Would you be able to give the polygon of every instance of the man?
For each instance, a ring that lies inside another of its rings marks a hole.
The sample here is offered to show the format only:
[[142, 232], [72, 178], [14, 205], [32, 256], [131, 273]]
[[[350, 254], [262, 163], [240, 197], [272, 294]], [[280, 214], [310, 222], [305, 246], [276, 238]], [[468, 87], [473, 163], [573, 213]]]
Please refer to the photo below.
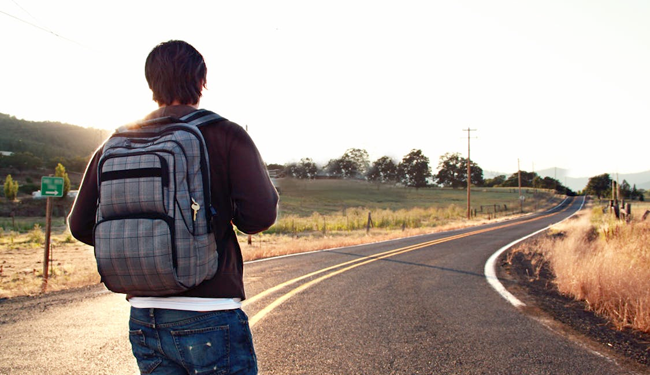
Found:
[[[257, 374], [257, 363], [247, 317], [241, 309], [241, 302], [245, 297], [243, 282], [243, 263], [241, 251], [232, 224], [245, 233], [252, 234], [265, 230], [276, 221], [278, 196], [256, 147], [246, 131], [232, 121], [224, 120], [200, 128], [208, 149], [210, 166], [212, 206], [217, 209], [218, 214], [212, 228], [216, 239], [219, 265], [215, 276], [190, 290], [176, 295], [160, 297], [126, 296], [131, 305], [130, 336], [133, 352], [142, 373], [155, 374], [191, 374], [198, 373]], [[145, 120], [167, 117], [180, 118], [197, 110], [202, 91], [206, 86], [207, 69], [201, 54], [188, 43], [181, 41], [168, 41], [155, 47], [146, 59], [145, 76], [159, 109], [146, 116]], [[89, 163], [69, 219], [70, 230], [74, 237], [93, 246], [93, 231], [98, 199], [97, 173], [98, 161], [102, 153], [101, 147]]]

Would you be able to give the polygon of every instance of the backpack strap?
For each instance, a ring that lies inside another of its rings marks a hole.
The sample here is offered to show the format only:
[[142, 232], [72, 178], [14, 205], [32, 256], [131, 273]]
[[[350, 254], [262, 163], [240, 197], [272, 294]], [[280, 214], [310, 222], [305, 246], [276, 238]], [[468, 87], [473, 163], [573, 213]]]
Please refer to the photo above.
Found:
[[226, 119], [214, 112], [204, 109], [199, 109], [188, 114], [178, 119], [169, 116], [165, 117], [156, 118], [148, 120], [143, 120], [123, 125], [116, 129], [116, 133], [120, 133], [140, 128], [156, 126], [156, 125], [165, 124], [181, 121], [199, 127], [221, 120], [225, 120]]
[[223, 117], [218, 114], [208, 110], [204, 109], [200, 109], [195, 111], [180, 118], [180, 120], [189, 124], [199, 127], [224, 119]]
[[[206, 125], [213, 124], [217, 122], [226, 119], [221, 116], [211, 111], [203, 109], [199, 109], [184, 116], [179, 119], [181, 121], [199, 128]], [[205, 213], [210, 215], [210, 217], [208, 220], [208, 232], [211, 233], [212, 231], [212, 220], [217, 216], [217, 212], [210, 201], [207, 212]], [[209, 178], [209, 168], [208, 170], [208, 180]]]

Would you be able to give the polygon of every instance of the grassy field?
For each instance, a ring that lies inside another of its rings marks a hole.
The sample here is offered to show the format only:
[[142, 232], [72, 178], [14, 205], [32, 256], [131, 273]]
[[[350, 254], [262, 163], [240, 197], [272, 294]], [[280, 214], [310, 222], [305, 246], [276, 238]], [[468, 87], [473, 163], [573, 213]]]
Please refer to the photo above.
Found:
[[[278, 185], [281, 190], [281, 214], [295, 215], [303, 217], [311, 215], [315, 212], [324, 215], [345, 211], [349, 208], [355, 208], [362, 207], [369, 210], [390, 210], [394, 211], [418, 208], [429, 208], [446, 209], [451, 205], [457, 205], [465, 218], [467, 198], [466, 190], [461, 190], [430, 188], [415, 189], [395, 186], [374, 184], [361, 181], [280, 179]], [[507, 214], [520, 210], [518, 189], [506, 188], [474, 188], [471, 192], [471, 207], [477, 210], [479, 214], [486, 216], [490, 213], [494, 213], [494, 205], [498, 206], [497, 213]], [[550, 192], [537, 189], [522, 189], [522, 195], [526, 197], [524, 204], [524, 210], [529, 211], [542, 204], [550, 198]]]
[[[279, 186], [281, 193], [280, 211], [277, 223], [266, 232], [252, 236], [238, 234], [245, 260], [379, 241], [477, 224], [491, 220], [499, 220], [519, 214], [519, 192], [515, 189], [475, 189], [471, 192], [473, 220], [466, 220], [466, 190], [414, 189], [390, 186], [381, 186], [360, 181], [318, 180], [314, 181], [280, 180]], [[0, 297], [40, 293], [42, 283], [45, 218], [18, 218], [0, 218]], [[74, 240], [67, 230], [63, 218], [54, 218], [53, 223], [51, 273], [47, 287], [48, 291], [99, 283], [92, 248]], [[526, 198], [522, 209], [527, 212], [557, 204], [561, 198], [544, 191], [526, 189], [521, 192]], [[372, 227], [368, 230], [369, 212], [372, 220]]]
[[629, 327], [650, 333], [650, 219], [643, 220], [643, 214], [650, 209], [650, 203], [634, 202], [632, 209], [632, 218], [629, 223], [616, 219], [614, 215], [603, 211], [603, 205], [596, 205], [590, 210], [585, 210], [574, 219], [557, 226], [551, 232], [532, 243], [514, 250], [523, 253], [540, 267], [546, 261], [555, 276], [554, 281], [560, 292], [579, 300], [584, 300], [595, 313], [605, 317], [620, 329]]

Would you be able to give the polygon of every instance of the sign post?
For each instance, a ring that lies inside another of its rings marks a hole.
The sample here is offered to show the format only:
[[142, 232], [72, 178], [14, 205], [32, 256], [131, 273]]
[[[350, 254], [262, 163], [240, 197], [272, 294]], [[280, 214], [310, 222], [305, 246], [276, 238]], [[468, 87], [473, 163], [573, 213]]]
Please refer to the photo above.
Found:
[[47, 177], [43, 176], [41, 180], [41, 196], [47, 197], [46, 210], [46, 225], [45, 242], [43, 266], [43, 280], [42, 289], [44, 293], [47, 286], [49, 270], [50, 244], [51, 225], [52, 205], [52, 197], [62, 197], [64, 188], [64, 179], [61, 177]]

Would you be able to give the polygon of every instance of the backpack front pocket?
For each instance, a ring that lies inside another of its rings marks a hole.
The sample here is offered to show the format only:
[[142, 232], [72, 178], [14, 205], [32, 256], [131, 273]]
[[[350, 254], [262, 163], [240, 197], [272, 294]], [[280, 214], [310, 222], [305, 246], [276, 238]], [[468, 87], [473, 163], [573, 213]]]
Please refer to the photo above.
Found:
[[165, 193], [169, 191], [169, 168], [166, 159], [159, 155], [147, 153], [117, 156], [106, 159], [100, 168], [99, 180], [100, 202], [110, 202], [110, 204], [101, 204], [101, 217], [108, 218], [114, 216], [122, 216], [137, 213], [157, 213], [164, 214], [168, 211], [165, 203], [169, 201]]
[[98, 270], [107, 288], [118, 293], [141, 294], [152, 296], [178, 293], [184, 289], [177, 279], [176, 270], [176, 250], [174, 244], [174, 236], [173, 221], [162, 214], [142, 217], [128, 218], [123, 217], [104, 220], [97, 223], [94, 230], [95, 253]]

